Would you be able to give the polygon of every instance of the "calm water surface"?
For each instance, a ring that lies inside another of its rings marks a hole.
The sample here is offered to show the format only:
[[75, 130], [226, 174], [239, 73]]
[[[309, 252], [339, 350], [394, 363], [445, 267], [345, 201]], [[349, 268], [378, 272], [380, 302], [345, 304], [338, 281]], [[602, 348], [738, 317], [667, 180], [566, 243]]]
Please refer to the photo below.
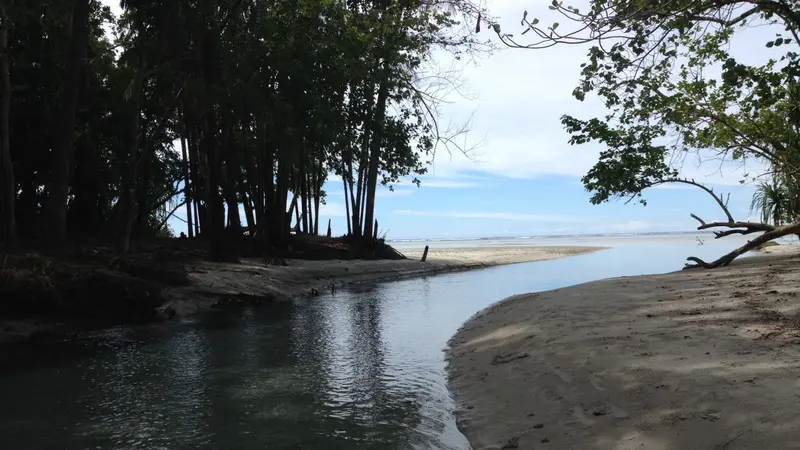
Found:
[[193, 449], [197, 448], [254, 449], [469, 449], [469, 444], [456, 428], [453, 416], [454, 402], [447, 389], [443, 351], [447, 341], [467, 318], [489, 305], [513, 294], [551, 289], [607, 277], [664, 272], [679, 269], [688, 254], [712, 259], [742, 242], [734, 240], [698, 243], [693, 235], [642, 239], [594, 238], [549, 243], [614, 246], [611, 250], [567, 259], [524, 264], [362, 287], [328, 296], [233, 312], [221, 313], [193, 321], [137, 327], [126, 327], [75, 335], [61, 341], [2, 350], [0, 378], [0, 449]]

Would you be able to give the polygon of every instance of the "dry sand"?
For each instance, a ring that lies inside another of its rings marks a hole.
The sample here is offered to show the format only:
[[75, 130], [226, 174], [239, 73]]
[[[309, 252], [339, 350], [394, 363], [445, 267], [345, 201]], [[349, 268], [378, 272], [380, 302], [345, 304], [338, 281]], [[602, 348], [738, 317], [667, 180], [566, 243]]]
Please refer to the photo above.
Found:
[[525, 246], [521, 247], [497, 247], [430, 249], [426, 263], [419, 262], [423, 249], [401, 249], [410, 260], [327, 260], [323, 261], [287, 260], [288, 266], [266, 266], [262, 260], [252, 259], [243, 260], [241, 264], [232, 264], [203, 262], [190, 266], [191, 286], [169, 289], [165, 294], [169, 300], [161, 309], [168, 315], [184, 316], [207, 309], [222, 298], [258, 297], [284, 299], [309, 293], [313, 289], [324, 291], [334, 285], [362, 282], [373, 282], [500, 265], [553, 259], [588, 253], [602, 248], [596, 247], [572, 247], [560, 246], [544, 247]]
[[686, 271], [662, 275], [610, 279], [547, 292], [512, 297], [475, 316], [455, 336], [448, 351], [450, 385], [459, 404], [456, 418], [475, 449], [645, 449], [649, 450], [718, 449], [800, 449], [800, 299], [798, 295], [800, 255], [780, 254], [742, 259], [723, 269]]

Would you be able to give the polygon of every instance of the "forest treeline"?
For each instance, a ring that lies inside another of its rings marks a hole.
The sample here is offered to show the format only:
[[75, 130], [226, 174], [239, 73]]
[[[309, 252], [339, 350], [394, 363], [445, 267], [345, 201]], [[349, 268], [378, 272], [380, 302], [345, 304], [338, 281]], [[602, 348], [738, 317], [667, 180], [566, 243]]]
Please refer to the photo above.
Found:
[[376, 188], [410, 175], [423, 173], [439, 136], [432, 99], [419, 76], [432, 51], [471, 52], [479, 44], [467, 33], [461, 33], [458, 19], [478, 12], [470, 3], [378, 0], [122, 0], [119, 18], [98, 0], [0, 0], [0, 244], [11, 250], [30, 240], [54, 249], [63, 249], [72, 239], [97, 238], [113, 240], [120, 252], [128, 252], [132, 238], [164, 235], [170, 215], [184, 207], [189, 236], [200, 235], [209, 241], [210, 257], [220, 260], [236, 257], [230, 239], [248, 229], [264, 252], [287, 245], [291, 227], [298, 223], [302, 233], [319, 233], [319, 211], [329, 173], [341, 177], [348, 217], [348, 234], [357, 238], [374, 236]]

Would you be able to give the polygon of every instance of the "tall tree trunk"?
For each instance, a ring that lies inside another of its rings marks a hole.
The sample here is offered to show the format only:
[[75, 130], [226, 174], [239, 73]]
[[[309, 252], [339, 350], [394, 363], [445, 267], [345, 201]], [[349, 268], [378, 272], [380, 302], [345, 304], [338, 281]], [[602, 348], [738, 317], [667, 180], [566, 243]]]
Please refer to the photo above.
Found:
[[270, 219], [275, 221], [278, 233], [274, 238], [274, 244], [284, 249], [288, 242], [290, 229], [291, 215], [287, 215], [286, 205], [288, 201], [288, 197], [290, 181], [290, 169], [287, 165], [288, 155], [281, 145], [278, 155], [278, 161], [277, 180], [275, 188], [275, 206]]
[[285, 228], [283, 211], [285, 211], [285, 205], [281, 205], [279, 213], [277, 200], [278, 196], [275, 183], [275, 150], [268, 139], [265, 132], [264, 147], [264, 166], [264, 177], [265, 207], [268, 216], [265, 219], [265, 224], [264, 229], [270, 231], [266, 241], [271, 246], [276, 244], [283, 234], [282, 228]]
[[219, 73], [220, 61], [218, 55], [218, 45], [219, 33], [214, 2], [210, 0], [201, 0], [199, 4], [200, 12], [201, 40], [199, 48], [204, 91], [203, 118], [202, 122], [203, 130], [201, 141], [201, 149], [207, 159], [208, 176], [206, 182], [207, 213], [208, 217], [209, 255], [210, 259], [218, 261], [234, 259], [235, 255], [230, 253], [231, 249], [226, 246], [224, 204], [220, 196], [219, 190], [221, 183], [221, 166], [222, 162], [217, 135], [218, 128], [214, 98], [219, 81]]
[[352, 228], [350, 218], [351, 217], [350, 212], [350, 199], [348, 195], [348, 184], [345, 177], [344, 172], [342, 176], [343, 185], [343, 189], [345, 202], [346, 214], [347, 234], [352, 236]]
[[[361, 196], [359, 199], [359, 204], [360, 208], [359, 215], [360, 222], [359, 223], [360, 236], [365, 235], [365, 228], [364, 223], [366, 204], [366, 197], [367, 191], [366, 187], [367, 183], [367, 172], [366, 168], [368, 167], [366, 160], [362, 165], [364, 168], [360, 181], [361, 183], [361, 189], [360, 187]], [[366, 236], [370, 236], [367, 233]]]
[[373, 236], [373, 228], [375, 201], [380, 155], [383, 139], [383, 130], [385, 119], [385, 114], [389, 89], [386, 70], [384, 68], [384, 72], [379, 89], [375, 115], [373, 122], [373, 133], [369, 158], [369, 164], [367, 182], [367, 192], [365, 218], [365, 227], [364, 236]]
[[4, 242], [8, 251], [14, 250], [17, 245], [15, 201], [16, 193], [16, 186], [10, 151], [9, 123], [11, 90], [10, 85], [8, 42], [8, 16], [6, 12], [5, 0], [0, 0], [0, 175], [2, 179], [0, 201], [0, 243]]
[[62, 109], [56, 127], [55, 141], [53, 147], [51, 180], [48, 191], [47, 207], [45, 213], [46, 223], [45, 241], [56, 248], [62, 248], [66, 242], [66, 214], [71, 168], [71, 155], [73, 143], [76, 111], [79, 98], [79, 92], [83, 62], [88, 39], [89, 0], [74, 0], [72, 19], [72, 27], [66, 64], [65, 82]]
[[257, 227], [254, 215], [254, 209], [252, 204], [251, 199], [247, 192], [245, 184], [240, 178], [238, 183], [241, 200], [245, 212], [245, 216], [247, 224], [247, 229], [251, 237], [256, 231]]
[[191, 181], [190, 186], [192, 195], [195, 224], [195, 236], [199, 235], [202, 230], [202, 222], [199, 213], [200, 203], [204, 198], [204, 183], [201, 181], [199, 173], [199, 155], [198, 151], [199, 146], [197, 140], [197, 133], [190, 129], [187, 122], [186, 128], [191, 130], [187, 132], [187, 143], [190, 166], [190, 171]]
[[184, 195], [186, 202], [187, 230], [188, 237], [194, 237], [191, 192], [191, 184], [189, 176], [189, 161], [188, 156], [186, 135], [185, 131], [181, 137], [181, 146], [183, 163], [182, 167], [183, 171]]
[[307, 231], [305, 232], [308, 234], [314, 234], [314, 222], [312, 201], [313, 193], [311, 183], [311, 173], [307, 173], [303, 180], [305, 191], [305, 195], [304, 199], [306, 211], [308, 215]]
[[305, 151], [301, 156], [299, 171], [296, 182], [296, 189], [299, 193], [301, 204], [301, 209], [302, 231], [305, 235], [309, 233], [308, 213], [307, 203], [306, 201], [308, 194], [306, 187], [306, 180], [307, 180], [305, 168]]
[[314, 219], [314, 234], [319, 236], [319, 215], [321, 196], [321, 190], [320, 181], [321, 177], [318, 169], [314, 175]]
[[129, 118], [128, 154], [122, 192], [117, 213], [117, 224], [116, 228], [117, 240], [117, 251], [123, 255], [129, 252], [136, 211], [136, 189], [137, 185], [136, 174], [136, 168], [139, 155], [141, 103], [141, 69], [137, 69], [134, 75], [132, 95], [128, 101], [129, 105]]
[[135, 204], [137, 205], [137, 210], [134, 217], [133, 237], [141, 237], [153, 234], [155, 230], [150, 230], [148, 221], [150, 212], [148, 208], [150, 204], [150, 195], [149, 188], [151, 184], [152, 175], [151, 173], [153, 156], [147, 147], [147, 143], [142, 141], [140, 136], [140, 153], [134, 176], [135, 182], [137, 186], [136, 191], [137, 200]]
[[233, 135], [233, 129], [228, 113], [224, 113], [225, 129], [224, 127], [225, 155], [225, 180], [223, 184], [223, 190], [228, 208], [228, 221], [230, 226], [236, 235], [241, 234], [241, 219], [239, 209], [237, 194], [237, 186], [240, 170], [238, 154]]

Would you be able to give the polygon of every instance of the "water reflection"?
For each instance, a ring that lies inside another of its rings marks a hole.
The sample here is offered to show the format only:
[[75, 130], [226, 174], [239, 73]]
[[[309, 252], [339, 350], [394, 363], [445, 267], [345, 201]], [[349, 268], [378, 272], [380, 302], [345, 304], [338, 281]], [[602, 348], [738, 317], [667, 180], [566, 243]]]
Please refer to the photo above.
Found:
[[586, 256], [368, 286], [323, 297], [217, 314], [193, 321], [79, 334], [63, 342], [22, 346], [0, 353], [0, 362], [13, 365], [0, 373], [0, 448], [27, 449], [67, 448], [164, 449], [226, 448], [425, 449], [468, 449], [468, 444], [456, 428], [452, 413], [454, 403], [447, 389], [442, 348], [464, 320], [495, 301], [517, 293], [555, 288], [599, 278], [668, 271], [679, 268], [687, 253], [707, 258], [719, 255], [734, 243], [697, 246], [693, 240], [640, 243]]

